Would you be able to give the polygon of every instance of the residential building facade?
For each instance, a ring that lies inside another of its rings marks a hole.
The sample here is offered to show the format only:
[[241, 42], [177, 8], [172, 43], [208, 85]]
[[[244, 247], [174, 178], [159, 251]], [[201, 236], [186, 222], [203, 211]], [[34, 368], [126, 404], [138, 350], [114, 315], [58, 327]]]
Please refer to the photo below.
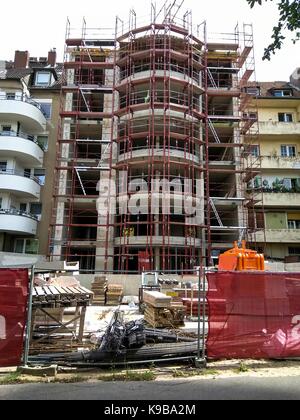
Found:
[[0, 250], [3, 258], [15, 254], [26, 256], [37, 255], [46, 256], [48, 243], [48, 231], [50, 220], [50, 206], [52, 194], [52, 184], [55, 161], [56, 137], [59, 109], [58, 110], [60, 91], [59, 69], [56, 64], [56, 51], [49, 51], [48, 57], [38, 59], [30, 56], [27, 51], [16, 51], [14, 62], [0, 61], [0, 211]]
[[262, 243], [266, 240], [266, 256], [271, 259], [280, 260], [288, 259], [290, 261], [300, 259], [300, 70], [298, 67], [291, 77], [289, 82], [277, 82], [259, 83], [249, 86], [248, 90], [257, 97], [259, 125], [259, 135], [257, 145], [253, 146], [252, 153], [261, 159], [261, 175], [255, 179], [255, 186], [264, 190], [264, 209], [257, 205], [257, 211], [264, 211], [265, 237], [261, 236], [258, 240]]

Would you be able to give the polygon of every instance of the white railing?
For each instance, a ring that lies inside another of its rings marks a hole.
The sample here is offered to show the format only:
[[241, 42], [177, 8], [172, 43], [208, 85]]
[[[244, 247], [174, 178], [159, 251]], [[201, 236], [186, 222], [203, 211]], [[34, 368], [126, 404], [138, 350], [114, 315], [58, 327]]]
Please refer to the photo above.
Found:
[[39, 220], [38, 216], [34, 215], [30, 213], [19, 210], [13, 209], [0, 209], [0, 215], [8, 215], [19, 216], [28, 218], [32, 219], [36, 221], [40, 221]]
[[38, 142], [36, 136], [30, 135], [27, 134], [22, 132], [8, 131], [0, 131], [0, 137], [9, 137], [20, 138], [31, 141], [41, 148], [41, 150], [45, 151], [44, 147]]

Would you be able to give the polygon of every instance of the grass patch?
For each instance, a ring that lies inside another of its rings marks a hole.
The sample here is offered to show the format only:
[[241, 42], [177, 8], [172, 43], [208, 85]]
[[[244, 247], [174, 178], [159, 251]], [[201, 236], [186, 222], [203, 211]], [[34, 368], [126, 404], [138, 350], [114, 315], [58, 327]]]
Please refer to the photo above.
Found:
[[154, 381], [156, 378], [156, 374], [152, 371], [137, 372], [133, 371], [128, 371], [125, 373], [114, 373], [110, 375], [103, 375], [97, 378], [98, 380], [108, 382], [122, 381], [123, 382], [133, 382], [138, 381], [136, 382], [149, 381]]
[[81, 383], [88, 381], [90, 378], [79, 375], [75, 375], [67, 378], [56, 378], [50, 381], [50, 383], [62, 383], [66, 384]]
[[187, 371], [185, 370], [177, 370], [173, 371], [173, 375], [172, 373], [173, 378], [188, 378], [192, 377], [209, 376], [215, 376], [219, 375], [219, 372], [216, 370], [208, 368], [209, 369], [197, 370], [196, 369]]
[[21, 381], [23, 380], [19, 377], [21, 376], [19, 372], [13, 372], [1, 378], [0, 379], [0, 385], [6, 385], [21, 384], [25, 382], [27, 381]]
[[237, 373], [244, 373], [249, 372], [249, 368], [245, 363], [241, 363], [238, 369], [237, 368]]

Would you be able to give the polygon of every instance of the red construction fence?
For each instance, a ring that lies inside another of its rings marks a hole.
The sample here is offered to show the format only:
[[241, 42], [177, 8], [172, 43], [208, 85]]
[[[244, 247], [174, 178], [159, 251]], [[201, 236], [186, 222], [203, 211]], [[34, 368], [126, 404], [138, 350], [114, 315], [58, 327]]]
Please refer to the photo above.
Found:
[[0, 269], [0, 367], [17, 366], [20, 364], [22, 356], [24, 339], [24, 332], [26, 323], [27, 305], [29, 291], [28, 274], [28, 270], [26, 269], [15, 270], [11, 269]]
[[224, 358], [277, 358], [300, 357], [300, 273], [269, 273], [221, 272], [208, 274], [209, 290], [208, 294], [209, 316], [209, 332], [207, 346], [208, 357], [217, 359]]

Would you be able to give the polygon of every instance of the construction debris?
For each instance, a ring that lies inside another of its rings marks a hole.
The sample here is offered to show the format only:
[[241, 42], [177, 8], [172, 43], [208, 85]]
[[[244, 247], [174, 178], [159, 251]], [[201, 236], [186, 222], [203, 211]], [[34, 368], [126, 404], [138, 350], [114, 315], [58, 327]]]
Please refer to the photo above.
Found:
[[[49, 362], [57, 362], [61, 364], [72, 365], [80, 365], [102, 363], [106, 364], [144, 361], [158, 359], [162, 361], [171, 357], [194, 357], [199, 349], [199, 345], [198, 341], [190, 337], [177, 335], [175, 332], [163, 331], [147, 328], [142, 320], [125, 323], [124, 314], [117, 309], [101, 341], [97, 346], [95, 350], [78, 353], [74, 353], [69, 355], [64, 354], [43, 356], [43, 360]], [[34, 357], [33, 361], [40, 361], [42, 357]], [[166, 346], [167, 342], [170, 345]]]

